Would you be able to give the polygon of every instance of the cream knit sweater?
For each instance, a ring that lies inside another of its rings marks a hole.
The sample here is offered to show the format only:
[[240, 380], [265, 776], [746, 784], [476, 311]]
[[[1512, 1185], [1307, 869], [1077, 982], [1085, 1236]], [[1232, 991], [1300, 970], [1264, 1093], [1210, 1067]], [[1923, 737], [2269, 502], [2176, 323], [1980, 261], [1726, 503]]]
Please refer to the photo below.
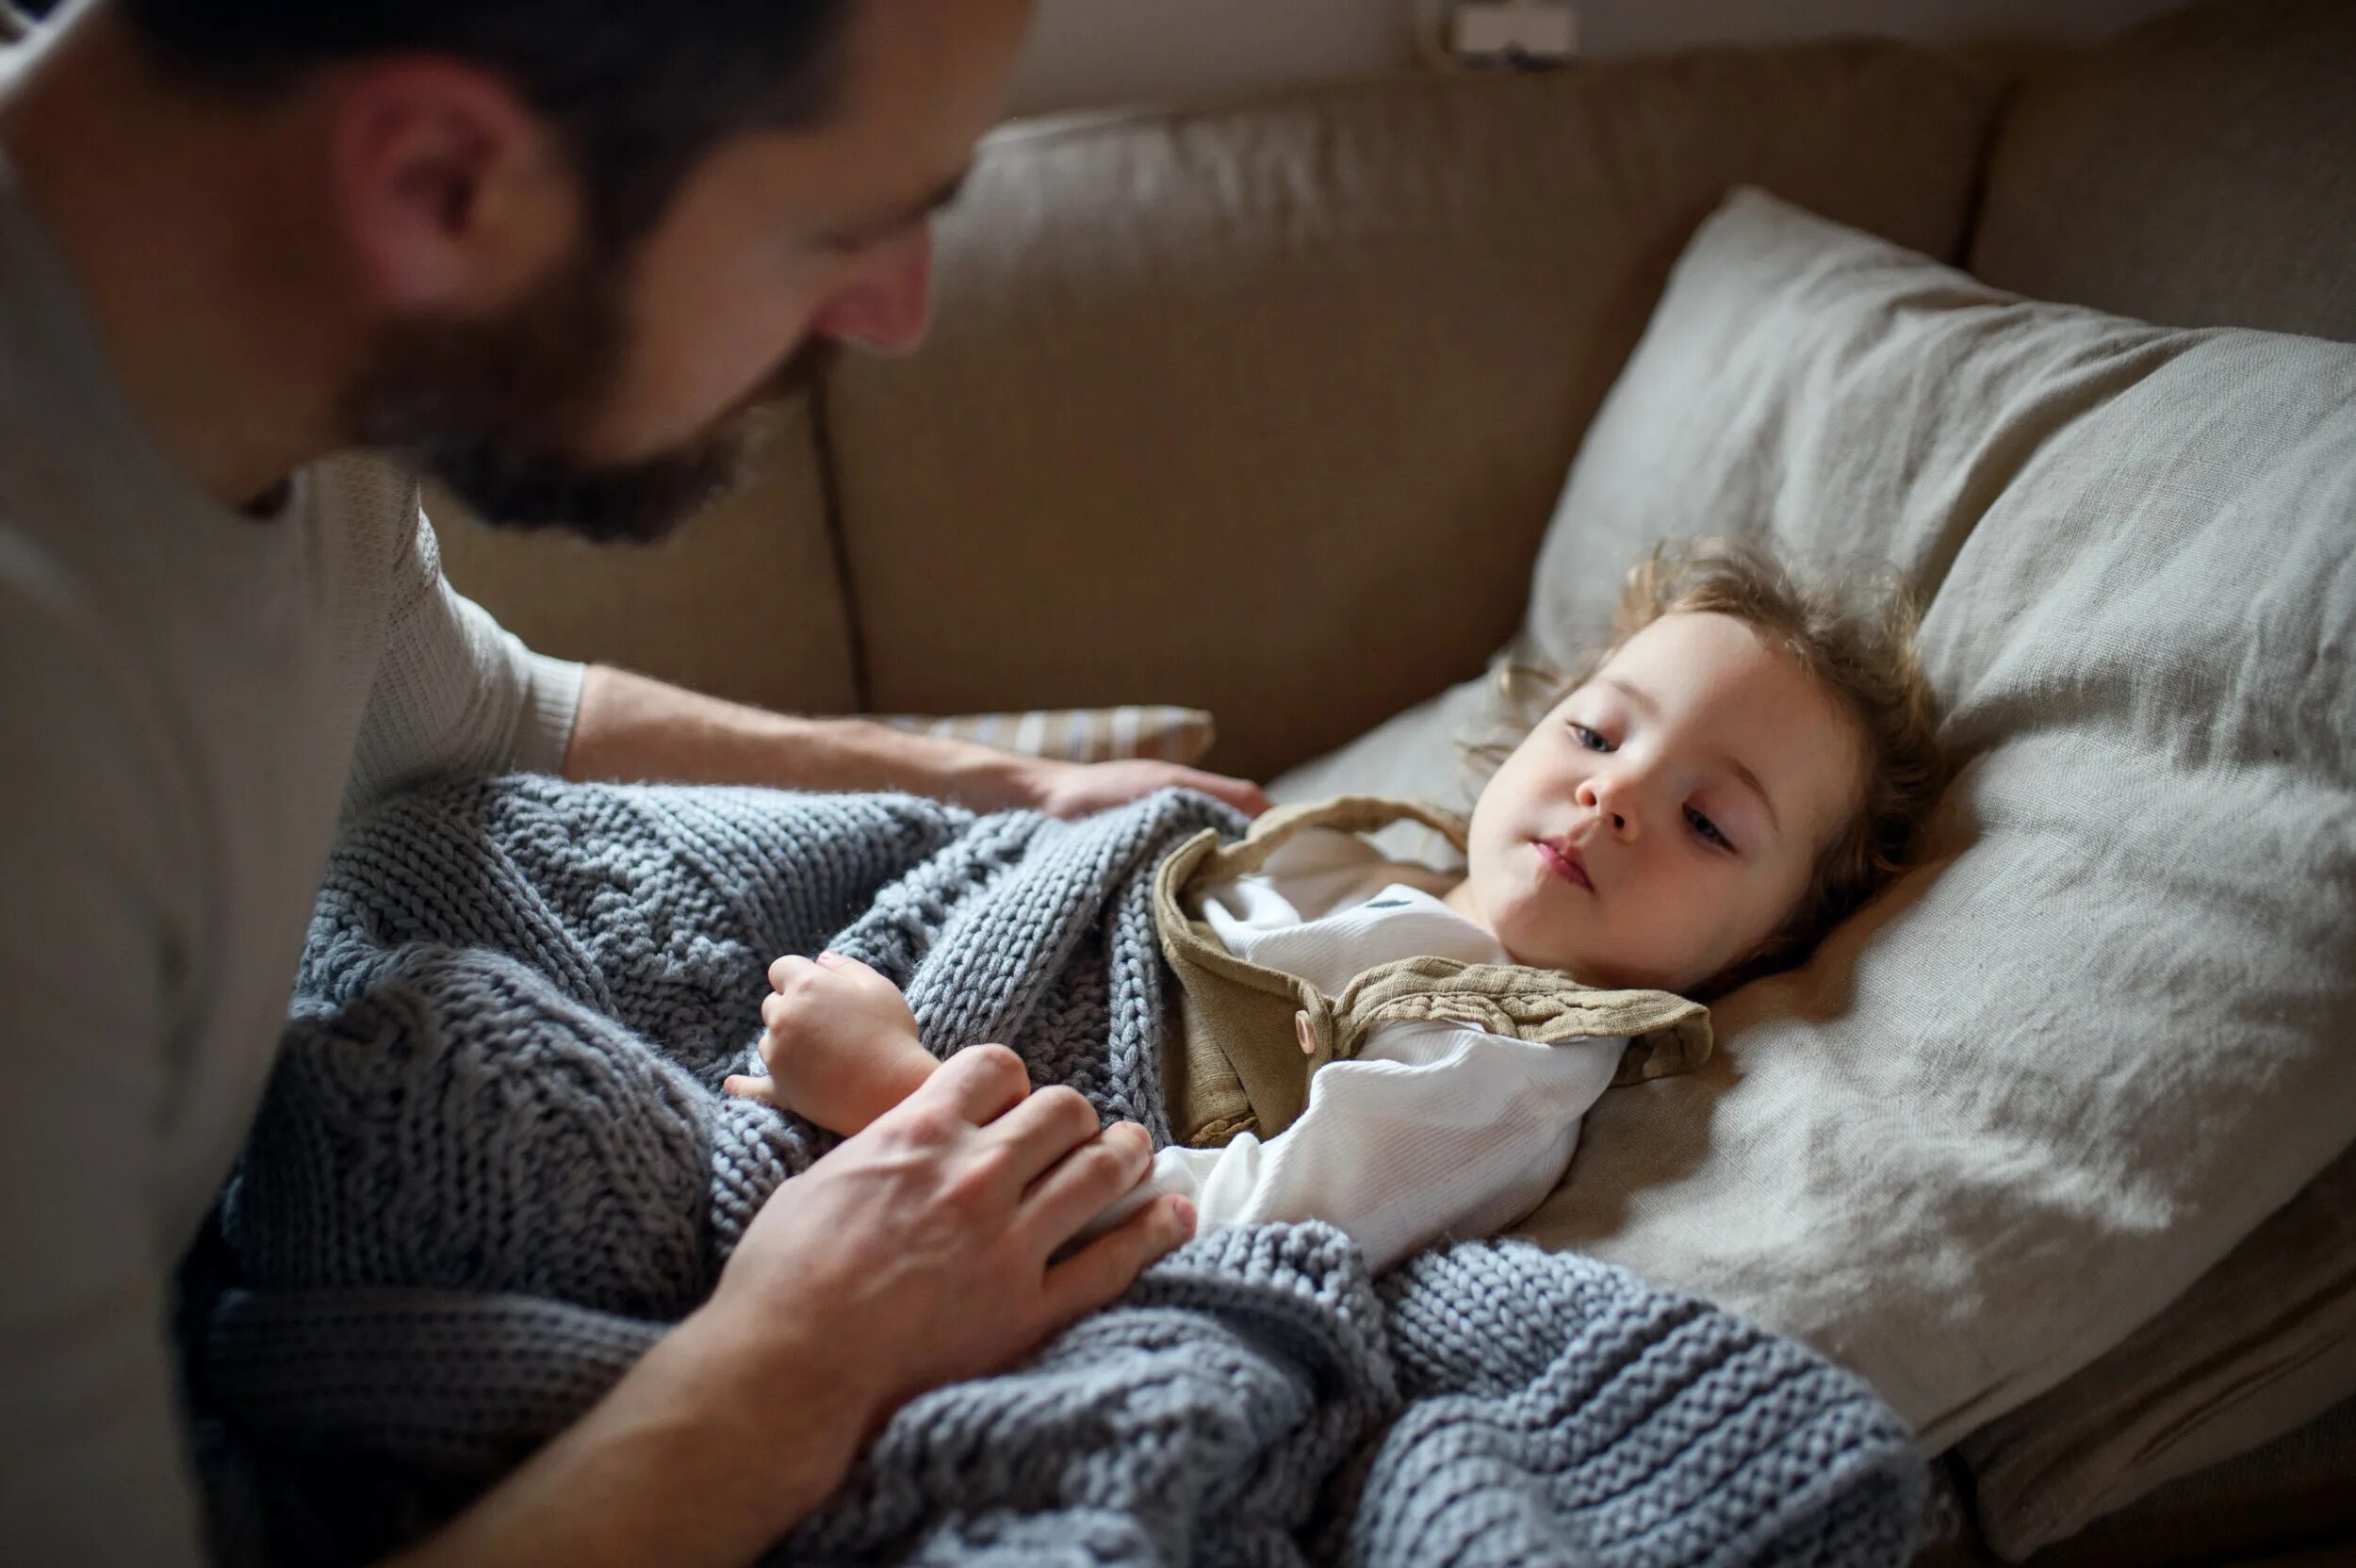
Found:
[[172, 466], [124, 403], [69, 271], [0, 164], [0, 1502], [12, 1560], [83, 1564], [196, 1562], [199, 1538], [163, 1326], [172, 1270], [234, 1160], [268, 1072], [331, 836], [344, 807], [423, 776], [559, 765], [579, 698], [581, 667], [534, 656], [446, 583], [411, 481], [369, 457], [335, 459], [299, 476], [280, 514], [263, 521], [221, 509]]

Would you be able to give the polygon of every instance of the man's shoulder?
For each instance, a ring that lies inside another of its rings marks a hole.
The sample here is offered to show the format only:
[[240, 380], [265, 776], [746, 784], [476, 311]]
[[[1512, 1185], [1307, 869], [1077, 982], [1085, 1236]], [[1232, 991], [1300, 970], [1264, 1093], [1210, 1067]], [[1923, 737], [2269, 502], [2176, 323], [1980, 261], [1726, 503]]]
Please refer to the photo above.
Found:
[[414, 521], [418, 510], [419, 483], [416, 471], [389, 455], [365, 449], [349, 449], [314, 461], [305, 470], [318, 489], [320, 505], [337, 514], [377, 523]]
[[311, 525], [339, 540], [351, 553], [354, 568], [382, 579], [396, 564], [416, 553], [417, 538], [424, 524], [418, 482], [414, 472], [384, 454], [355, 449], [315, 461], [303, 472]]

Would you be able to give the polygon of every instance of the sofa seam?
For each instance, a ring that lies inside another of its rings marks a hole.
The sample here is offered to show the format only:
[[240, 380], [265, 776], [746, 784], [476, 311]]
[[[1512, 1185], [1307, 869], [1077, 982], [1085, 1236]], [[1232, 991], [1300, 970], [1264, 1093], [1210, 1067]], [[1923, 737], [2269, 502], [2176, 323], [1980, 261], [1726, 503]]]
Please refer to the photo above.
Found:
[[875, 702], [860, 605], [843, 515], [841, 483], [830, 415], [829, 386], [824, 382], [811, 386], [807, 397], [821, 513], [836, 590], [843, 616], [844, 649], [850, 674], [854, 711], [873, 712]]

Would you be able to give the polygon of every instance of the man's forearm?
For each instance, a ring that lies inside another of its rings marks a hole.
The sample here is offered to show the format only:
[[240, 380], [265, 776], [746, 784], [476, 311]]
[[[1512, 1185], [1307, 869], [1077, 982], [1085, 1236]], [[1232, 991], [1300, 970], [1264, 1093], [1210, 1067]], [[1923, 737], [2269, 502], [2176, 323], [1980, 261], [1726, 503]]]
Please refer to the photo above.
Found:
[[908, 791], [983, 809], [1032, 803], [1025, 776], [1032, 760], [975, 744], [909, 734], [857, 719], [816, 719], [782, 715], [714, 698], [613, 667], [593, 666], [587, 672], [563, 771], [567, 778], [753, 784], [826, 791]]
[[497, 1568], [564, 1561], [571, 1568], [742, 1568], [810, 1511], [842, 1480], [871, 1418], [823, 1346], [789, 1361], [754, 1333], [736, 1333], [709, 1307], [666, 1336], [598, 1405], [442, 1531], [384, 1568]]

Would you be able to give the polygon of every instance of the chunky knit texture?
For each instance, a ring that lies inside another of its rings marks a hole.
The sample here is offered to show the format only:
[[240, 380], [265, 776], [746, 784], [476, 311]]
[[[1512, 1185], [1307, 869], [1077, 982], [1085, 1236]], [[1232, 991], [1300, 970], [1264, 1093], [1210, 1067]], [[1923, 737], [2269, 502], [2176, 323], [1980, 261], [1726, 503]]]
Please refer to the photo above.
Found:
[[[190, 1383], [207, 1432], [201, 1449], [223, 1551], [243, 1560], [361, 1561], [426, 1530], [583, 1411], [709, 1289], [753, 1211], [830, 1141], [799, 1120], [715, 1092], [754, 1037], [770, 958], [830, 946], [867, 960], [906, 988], [930, 1049], [1004, 1040], [1033, 1070], [1167, 1136], [1157, 1072], [1166, 985], [1146, 900], [1153, 863], [1188, 834], [1237, 820], [1203, 797], [1170, 792], [1074, 825], [1021, 813], [983, 818], [918, 800], [516, 780], [447, 786], [401, 799], [350, 827], [328, 872], [277, 1073], [221, 1217], [221, 1282], [189, 1316]], [[1377, 1282], [1338, 1231], [1310, 1223], [1203, 1236], [1014, 1372], [924, 1395], [892, 1419], [834, 1498], [770, 1554], [776, 1563], [831, 1562], [1898, 1563], [1906, 1556], [1924, 1482], [1908, 1435], [1862, 1384], [1799, 1347], [1590, 1260], [1485, 1241], [1429, 1251]]]

